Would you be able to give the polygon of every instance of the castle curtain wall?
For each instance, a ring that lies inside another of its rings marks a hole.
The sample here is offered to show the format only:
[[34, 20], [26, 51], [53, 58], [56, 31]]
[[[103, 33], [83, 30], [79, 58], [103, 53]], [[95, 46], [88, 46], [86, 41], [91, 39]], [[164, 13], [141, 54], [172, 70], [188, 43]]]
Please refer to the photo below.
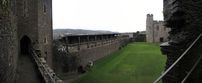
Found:
[[14, 9], [15, 11], [15, 5], [16, 0], [7, 0], [4, 2], [1, 0], [0, 3], [0, 83], [13, 83], [15, 79], [16, 74], [17, 60], [18, 53], [17, 50], [18, 47], [17, 42], [17, 34], [16, 19]]

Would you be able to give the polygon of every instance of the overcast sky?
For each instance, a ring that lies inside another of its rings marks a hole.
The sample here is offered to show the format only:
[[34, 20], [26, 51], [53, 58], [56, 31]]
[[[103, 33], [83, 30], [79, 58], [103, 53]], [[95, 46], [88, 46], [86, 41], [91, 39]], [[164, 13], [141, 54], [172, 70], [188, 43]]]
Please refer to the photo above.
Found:
[[162, 15], [163, 7], [163, 0], [53, 0], [53, 28], [56, 29], [66, 28], [71, 29], [79, 29], [100, 30], [105, 30], [121, 32], [130, 32], [141, 31], [145, 30], [146, 26], [146, 14], [150, 13], [154, 14], [154, 19], [157, 20], [162, 20], [163, 18], [163, 13]]

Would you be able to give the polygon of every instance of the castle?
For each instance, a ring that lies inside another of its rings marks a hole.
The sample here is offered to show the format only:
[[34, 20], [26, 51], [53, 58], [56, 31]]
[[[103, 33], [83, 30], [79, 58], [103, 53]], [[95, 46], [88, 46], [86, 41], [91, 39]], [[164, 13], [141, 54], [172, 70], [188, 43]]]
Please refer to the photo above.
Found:
[[34, 62], [29, 53], [32, 48], [40, 53], [40, 57], [44, 58], [47, 63], [51, 68], [52, 66], [52, 0], [0, 0], [0, 54], [0, 64], [1, 62], [0, 69], [0, 83], [39, 83], [41, 82], [39, 74], [37, 73], [38, 71]]
[[[75, 35], [63, 37], [60, 41], [65, 48], [58, 49], [59, 53], [63, 53], [66, 55], [58, 54], [61, 56], [54, 55], [53, 57], [52, 49], [55, 49], [51, 46], [53, 45], [52, 40], [53, 40], [52, 35], [52, 0], [23, 0], [19, 1], [15, 0], [0, 0], [0, 60], [0, 83], [63, 83], [63, 81], [58, 78], [52, 69], [56, 70], [56, 72], [62, 70], [62, 72], [69, 72], [74, 71], [78, 68], [85, 66], [90, 60], [94, 61], [111, 53], [117, 50], [126, 45], [129, 40], [128, 36], [116, 36], [119, 34], [106, 34], [84, 35]], [[75, 56], [79, 58], [79, 63], [75, 65], [67, 61], [74, 62]], [[76, 69], [73, 67], [72, 66], [76, 66]], [[61, 44], [57, 46], [61, 47]], [[68, 55], [64, 53], [68, 52]], [[73, 58], [70, 58], [72, 54]], [[59, 61], [53, 61], [57, 59]], [[64, 49], [67, 51], [64, 52]], [[61, 49], [63, 52], [60, 52]], [[63, 65], [60, 64], [65, 64], [65, 66]], [[68, 62], [68, 64], [65, 63]]]
[[[55, 40], [54, 41], [53, 45], [54, 49], [54, 57], [53, 61], [54, 63], [54, 67], [55, 73], [56, 71], [58, 75], [61, 76], [64, 74], [67, 76], [68, 74], [72, 75], [73, 74], [81, 73], [86, 71], [86, 67], [88, 66], [89, 62], [93, 62], [106, 56], [120, 49], [125, 46], [129, 41], [130, 39], [128, 35], [126, 35], [118, 33], [110, 33], [106, 34], [95, 34], [77, 35], [67, 35], [59, 39]], [[64, 79], [67, 80], [69, 79]]]
[[165, 27], [164, 24], [164, 22], [162, 21], [157, 21], [153, 19], [153, 14], [147, 14], [146, 25], [146, 41], [152, 43], [158, 43], [168, 41], [168, 33], [170, 30], [170, 29]]

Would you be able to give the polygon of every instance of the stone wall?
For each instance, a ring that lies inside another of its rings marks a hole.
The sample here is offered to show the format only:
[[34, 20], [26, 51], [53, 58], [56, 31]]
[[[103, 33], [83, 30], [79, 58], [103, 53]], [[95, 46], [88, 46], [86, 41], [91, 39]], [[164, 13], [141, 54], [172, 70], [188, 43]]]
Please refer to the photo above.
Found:
[[[42, 78], [39, 76], [37, 76], [39, 72], [34, 70], [38, 70], [35, 63], [31, 57], [31, 55], [29, 55], [29, 60], [24, 58], [28, 56], [22, 56], [22, 50], [27, 51], [31, 49], [32, 47], [37, 50], [41, 52], [42, 56], [46, 59], [50, 67], [51, 66], [52, 66], [51, 62], [52, 62], [52, 13], [52, 0], [43, 0], [43, 2], [40, 1], [42, 0], [19, 0], [21, 1], [15, 0], [0, 0], [0, 53], [1, 51], [0, 58], [0, 83], [19, 83], [17, 82], [24, 83], [28, 83], [25, 81], [28, 81], [35, 80], [36, 82], [35, 78]], [[23, 38], [27, 38], [30, 43], [26, 46], [30, 46], [31, 47], [25, 49], [21, 49], [23, 45], [21, 45], [26, 43], [21, 42]], [[21, 77], [19, 76], [23, 77], [22, 72], [23, 70], [24, 75], [30, 76], [25, 78], [22, 80], [17, 78]], [[22, 67], [21, 62], [26, 64], [26, 68]], [[28, 71], [32, 71], [32, 74], [26, 74], [24, 73]], [[46, 14], [45, 15], [42, 11], [47, 8]], [[35, 77], [31, 77], [33, 73]], [[43, 6], [43, 4], [46, 4], [46, 7]], [[30, 63], [32, 65], [28, 65], [27, 63]], [[43, 14], [43, 16], [40, 15]], [[34, 67], [29, 67], [32, 66]]]
[[107, 41], [103, 42], [103, 43], [102, 45], [98, 45], [87, 49], [88, 48], [83, 49], [79, 51], [78, 52], [78, 56], [80, 60], [79, 61], [79, 65], [83, 66], [84, 68], [88, 63], [90, 61], [95, 61], [112, 53], [118, 50], [120, 45], [120, 42], [116, 40], [112, 40]]
[[17, 49], [18, 48], [17, 41], [17, 34], [16, 19], [14, 15], [12, 10], [15, 9], [15, 4], [10, 4], [15, 2], [15, 0], [1, 0], [0, 3], [0, 65], [0, 83], [13, 83], [15, 80], [16, 72], [15, 70], [17, 66], [16, 63], [18, 54]]
[[144, 32], [137, 32], [133, 34], [134, 36], [132, 39], [132, 41], [137, 42], [146, 42], [146, 33]]
[[56, 40], [55, 39], [54, 46], [54, 65], [55, 71], [59, 74], [75, 72], [77, 72], [79, 67], [85, 68], [89, 62], [89, 61], [93, 61], [93, 62], [110, 54], [118, 50], [124, 46], [129, 42], [130, 38], [127, 36], [121, 36], [117, 34], [99, 34], [95, 35], [75, 35], [63, 37], [62, 39]]
[[23, 0], [21, 1], [16, 1], [16, 10], [15, 10], [17, 18], [17, 24], [18, 30], [17, 28], [18, 34], [19, 43], [20, 45], [20, 40], [25, 36], [29, 37], [31, 39], [32, 43], [37, 43], [38, 36], [37, 33], [38, 35], [37, 23], [38, 19], [37, 18], [38, 14], [37, 16], [37, 1], [35, 0]]
[[38, 28], [38, 33], [39, 47], [41, 51], [42, 57], [43, 55], [45, 59], [46, 59], [49, 66], [52, 67], [52, 38], [53, 40], [52, 36], [53, 37], [52, 33], [53, 35], [52, 26], [52, 0], [38, 0], [38, 12], [37, 10], [38, 16], [38, 22], [37, 20], [38, 24], [37, 22], [38, 26], [37, 24]]
[[[164, 16], [165, 24], [166, 26], [171, 28], [170, 34], [170, 41], [165, 44], [161, 46], [162, 52], [167, 55], [166, 69], [171, 66], [174, 62], [190, 45], [197, 37], [201, 32], [202, 34], [202, 19], [201, 15], [202, 15], [200, 8], [202, 7], [202, 4], [200, 0], [186, 0], [182, 1], [178, 0], [164, 0]], [[163, 83], [180, 83], [184, 78], [193, 66], [193, 65], [196, 61], [201, 55], [202, 43], [201, 45], [202, 38], [200, 38], [196, 43], [180, 61], [163, 79]], [[185, 83], [200, 83], [202, 82], [201, 77], [201, 72], [202, 74], [201, 67], [201, 61], [197, 66], [196, 68], [188, 78]]]

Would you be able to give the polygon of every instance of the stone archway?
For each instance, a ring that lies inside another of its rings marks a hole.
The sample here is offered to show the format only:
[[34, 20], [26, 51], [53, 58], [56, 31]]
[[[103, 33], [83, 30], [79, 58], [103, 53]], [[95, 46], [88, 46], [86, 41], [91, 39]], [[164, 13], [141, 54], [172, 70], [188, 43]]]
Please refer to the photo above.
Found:
[[20, 40], [20, 53], [24, 55], [29, 55], [30, 52], [29, 52], [31, 48], [31, 41], [29, 37], [25, 36]]
[[41, 76], [37, 68], [37, 66], [32, 57], [30, 52], [31, 48], [31, 39], [27, 36], [23, 36], [21, 40], [20, 41], [20, 53], [18, 57], [17, 68], [16, 82], [14, 83], [43, 83], [42, 77]]

